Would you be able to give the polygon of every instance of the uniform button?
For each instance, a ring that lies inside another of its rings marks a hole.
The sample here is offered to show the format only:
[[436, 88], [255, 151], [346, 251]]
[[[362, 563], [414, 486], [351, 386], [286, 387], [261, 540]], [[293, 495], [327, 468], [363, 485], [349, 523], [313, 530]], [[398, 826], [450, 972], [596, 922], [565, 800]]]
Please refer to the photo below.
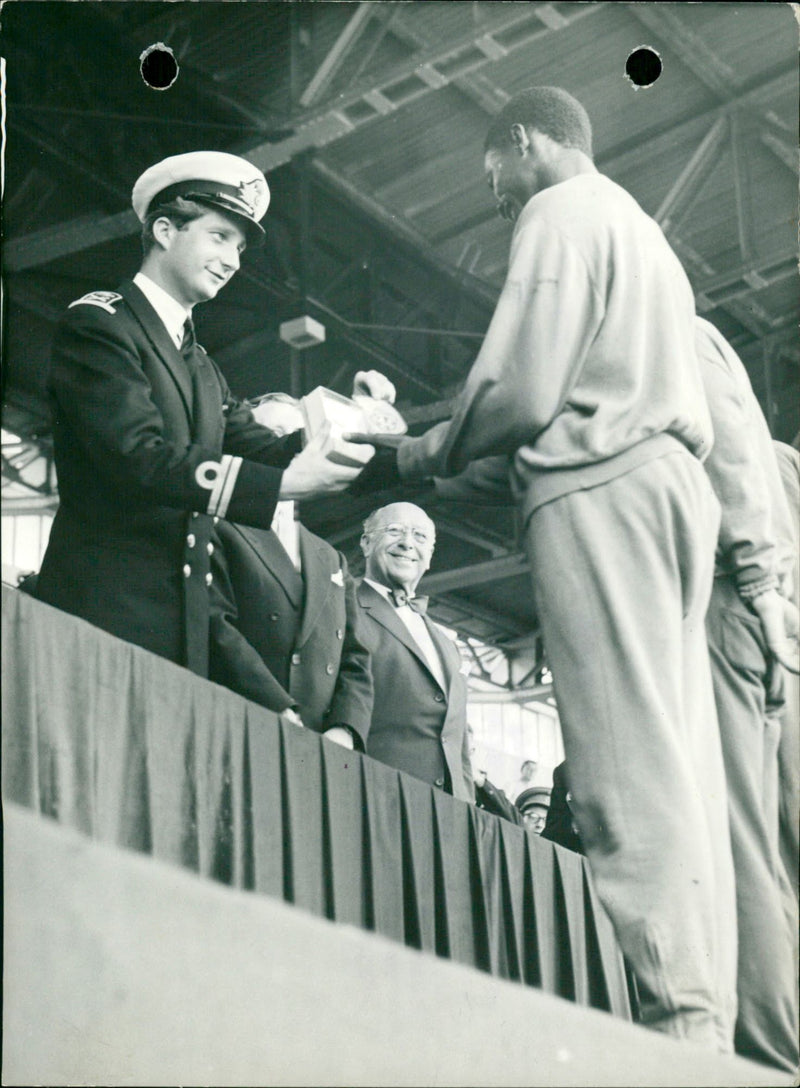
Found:
[[206, 573], [205, 578], [206, 585], [211, 585], [213, 581], [213, 573], [210, 572]]
[[439, 703], [443, 702], [445, 697], [444, 696], [441, 692], [437, 692], [434, 697], [435, 701], [439, 702]]
[[195, 511], [193, 511], [191, 516], [193, 517], [191, 518], [198, 518], [199, 516], [199, 512]]
[[337, 639], [342, 640], [343, 638], [343, 630], [339, 627], [336, 631], [336, 635]]
[[334, 667], [332, 664], [328, 663], [326, 666], [326, 672], [328, 675], [332, 675], [334, 671]]
[[444, 778], [437, 778], [435, 781], [435, 785], [440, 788], [444, 786]]
[[196, 538], [193, 533], [189, 533], [186, 540], [187, 544], [189, 548], [194, 548], [196, 543]]
[[293, 665], [299, 665], [301, 660], [300, 653], [293, 653], [291, 660]]
[[274, 622], [276, 622], [279, 618], [279, 614], [275, 612], [274, 612], [269, 615], [269, 619]]
[[213, 523], [214, 525], [218, 524], [219, 520], [219, 518], [218, 516], [214, 516], [213, 519]]
[[214, 549], [214, 544], [212, 542], [208, 542], [207, 545], [207, 551], [209, 556], [213, 555], [215, 548]]
[[191, 575], [192, 569], [189, 564], [185, 564], [183, 568], [183, 573], [186, 578], [189, 578]]

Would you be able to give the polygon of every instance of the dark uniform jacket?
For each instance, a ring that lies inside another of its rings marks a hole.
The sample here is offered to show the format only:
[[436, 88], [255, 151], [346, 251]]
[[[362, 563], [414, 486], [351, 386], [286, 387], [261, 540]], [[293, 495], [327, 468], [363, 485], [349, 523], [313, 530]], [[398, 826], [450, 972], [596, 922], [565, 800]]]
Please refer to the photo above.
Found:
[[475, 784], [476, 806], [504, 818], [517, 825], [523, 825], [523, 819], [520, 810], [511, 802], [502, 789], [494, 785], [488, 778], [484, 778], [483, 785]]
[[323, 540], [299, 525], [299, 539], [302, 574], [297, 571], [275, 533], [222, 522], [216, 527], [220, 542], [212, 557], [213, 572], [210, 656], [210, 678], [277, 712], [293, 706], [307, 726], [319, 732], [336, 725], [348, 725], [356, 733], [356, 746], [363, 750], [371, 716], [373, 691], [369, 655], [359, 636], [355, 586], [343, 556]]
[[366, 748], [368, 755], [450, 792], [462, 800], [474, 801], [475, 796], [469, 752], [466, 717], [466, 680], [461, 671], [461, 657], [454, 643], [425, 617], [425, 621], [441, 660], [447, 687], [442, 688], [430, 670], [421, 651], [391, 604], [368, 583], [360, 581], [357, 591], [363, 625], [362, 639], [370, 652], [374, 689], [374, 708]]
[[254, 421], [249, 410], [233, 398], [220, 371], [200, 347], [194, 351], [194, 376], [150, 303], [131, 281], [115, 292], [94, 292], [72, 303], [55, 334], [50, 383], [54, 409], [54, 454], [61, 500], [38, 581], [39, 598], [204, 675], [207, 671], [210, 534], [214, 517], [227, 517], [267, 528], [272, 520], [283, 468], [300, 448], [298, 438], [280, 439]]

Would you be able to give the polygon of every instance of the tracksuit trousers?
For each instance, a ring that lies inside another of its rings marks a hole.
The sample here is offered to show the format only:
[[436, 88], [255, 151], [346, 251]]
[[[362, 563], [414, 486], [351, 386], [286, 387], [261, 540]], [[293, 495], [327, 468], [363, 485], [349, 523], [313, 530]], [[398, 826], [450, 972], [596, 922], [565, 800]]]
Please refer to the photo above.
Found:
[[597, 890], [639, 984], [642, 1021], [652, 1028], [726, 1053], [732, 1049], [736, 1002], [736, 911], [724, 768], [716, 717], [704, 621], [712, 584], [720, 508], [701, 463], [681, 448], [649, 461], [609, 482], [567, 494], [535, 509], [526, 526], [526, 546], [532, 573], [535, 602], [558, 705], [576, 820]]
[[796, 947], [797, 930], [787, 905], [793, 904], [779, 850], [779, 800], [778, 751], [783, 700], [783, 669], [769, 657], [758, 618], [742, 600], [730, 576], [716, 576], [706, 621], [715, 697], [727, 780], [731, 838], [736, 886], [738, 934], [738, 1013], [735, 1035], [736, 1052], [794, 1073], [800, 1061], [798, 1045]]

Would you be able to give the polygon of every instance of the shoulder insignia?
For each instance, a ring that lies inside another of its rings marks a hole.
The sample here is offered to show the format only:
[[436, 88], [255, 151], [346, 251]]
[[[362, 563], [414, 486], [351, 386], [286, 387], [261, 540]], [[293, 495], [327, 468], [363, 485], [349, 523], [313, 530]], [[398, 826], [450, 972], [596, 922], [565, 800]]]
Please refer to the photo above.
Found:
[[70, 303], [68, 309], [83, 304], [95, 305], [103, 309], [112, 314], [116, 312], [113, 304], [121, 300], [123, 295], [110, 291], [93, 291]]

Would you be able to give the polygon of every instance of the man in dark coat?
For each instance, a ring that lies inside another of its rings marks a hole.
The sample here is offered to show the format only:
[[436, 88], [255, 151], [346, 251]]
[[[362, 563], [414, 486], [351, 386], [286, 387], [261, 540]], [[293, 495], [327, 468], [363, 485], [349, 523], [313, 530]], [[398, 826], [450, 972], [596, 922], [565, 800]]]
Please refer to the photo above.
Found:
[[301, 567], [296, 569], [275, 531], [220, 522], [217, 529], [220, 544], [212, 558], [213, 574], [209, 678], [302, 725], [363, 751], [372, 709], [372, 681], [367, 650], [358, 637], [355, 587], [342, 554], [298, 523], [298, 551]]
[[194, 339], [191, 315], [194, 304], [213, 298], [237, 270], [247, 241], [264, 234], [259, 224], [270, 198], [264, 174], [242, 158], [214, 152], [197, 152], [166, 159], [147, 170], [134, 185], [132, 203], [143, 225], [144, 257], [140, 272], [117, 291], [93, 291], [72, 303], [55, 333], [50, 384], [54, 410], [54, 450], [61, 499], [37, 585], [39, 598], [204, 675], [207, 669], [211, 531], [214, 520], [225, 517], [268, 529], [278, 498], [302, 498], [345, 488], [359, 470], [329, 461], [327, 455], [336, 443], [324, 431], [302, 450], [297, 435], [282, 439], [255, 422], [250, 410], [233, 397], [220, 371]]
[[415, 597], [416, 586], [429, 566], [435, 542], [435, 528], [430, 518], [416, 505], [400, 501], [374, 511], [365, 522], [361, 544], [366, 560], [366, 573], [358, 588], [363, 640], [371, 655], [374, 690], [374, 709], [366, 747], [367, 754], [472, 803], [475, 798], [466, 721], [466, 682], [457, 646], [424, 613], [427, 599]]
[[[293, 502], [278, 502], [271, 529], [251, 528], [221, 521], [216, 528], [216, 546], [212, 559], [213, 582], [210, 639], [210, 678], [282, 715], [284, 719], [325, 734], [331, 740], [363, 751], [371, 717], [373, 691], [369, 655], [358, 635], [355, 587], [343, 555], [297, 522]], [[277, 434], [292, 433], [303, 424], [297, 402], [282, 394], [269, 394], [253, 407], [254, 417]]]

